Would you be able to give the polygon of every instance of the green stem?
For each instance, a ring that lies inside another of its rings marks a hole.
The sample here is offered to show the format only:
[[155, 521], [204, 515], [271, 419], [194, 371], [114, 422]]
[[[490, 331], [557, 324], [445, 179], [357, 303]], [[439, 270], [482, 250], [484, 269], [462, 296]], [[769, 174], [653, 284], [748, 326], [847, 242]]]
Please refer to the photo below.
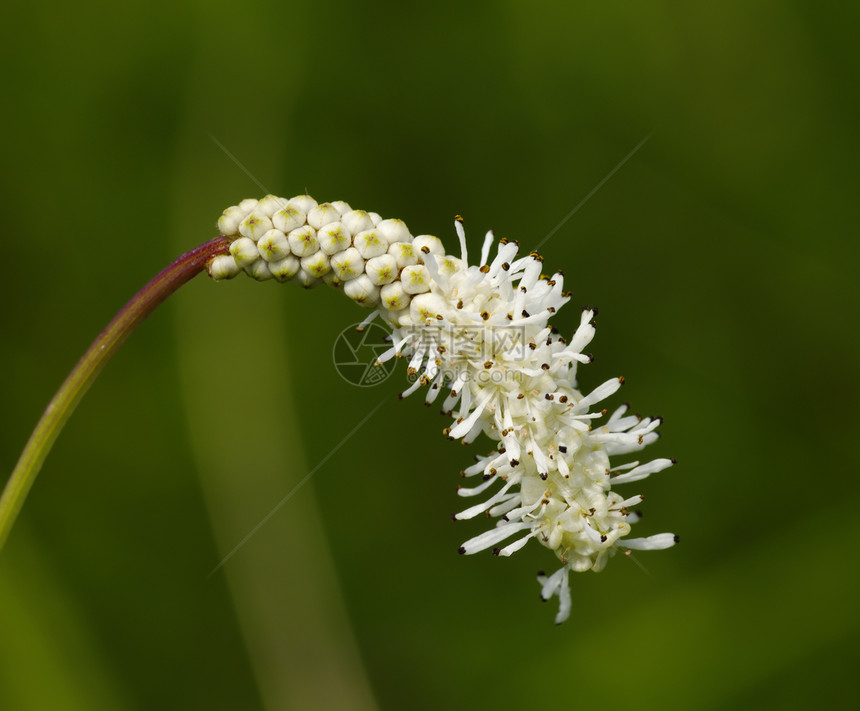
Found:
[[156, 276], [127, 303], [94, 341], [65, 380], [47, 407], [27, 443], [0, 498], [0, 548], [1, 550], [35, 478], [57, 437], [71, 414], [109, 359], [142, 321], [159, 305], [179, 288], [203, 270], [212, 258], [228, 251], [229, 243], [225, 237], [218, 237], [182, 255]]

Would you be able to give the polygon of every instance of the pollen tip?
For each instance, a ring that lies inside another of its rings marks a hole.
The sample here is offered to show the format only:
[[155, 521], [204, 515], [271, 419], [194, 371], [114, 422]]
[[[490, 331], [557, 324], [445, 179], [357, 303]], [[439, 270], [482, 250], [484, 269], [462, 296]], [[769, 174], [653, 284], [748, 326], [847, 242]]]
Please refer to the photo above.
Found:
[[455, 215], [454, 219], [458, 222], [463, 223], [464, 220], [462, 216], [460, 215]]
[[452, 513], [450, 516], [452, 522], [456, 522], [457, 520], [457, 515], [456, 513]]
[[674, 535], [673, 538], [674, 543], [678, 543], [680, 540], [680, 536], [678, 535]]
[[625, 383], [625, 378], [624, 376], [620, 376], [618, 379], [619, 383], [622, 385], [626, 384]]
[[501, 550], [500, 548], [496, 547], [494, 549], [493, 547], [492, 553], [493, 555], [498, 556]]
[[458, 554], [462, 555], [466, 553], [466, 551], [465, 547], [461, 546], [458, 549]]
[[671, 461], [673, 465], [676, 464], [677, 464], [677, 459], [673, 457], [669, 460]]

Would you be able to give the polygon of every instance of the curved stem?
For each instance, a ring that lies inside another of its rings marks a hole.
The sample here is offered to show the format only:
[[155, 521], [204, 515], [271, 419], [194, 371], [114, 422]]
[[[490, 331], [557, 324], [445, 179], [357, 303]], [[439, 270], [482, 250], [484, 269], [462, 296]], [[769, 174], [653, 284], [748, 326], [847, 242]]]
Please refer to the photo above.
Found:
[[182, 255], [157, 275], [126, 304], [93, 342], [70, 373], [50, 402], [30, 437], [0, 498], [0, 550], [5, 542], [30, 488], [53, 444], [69, 417], [107, 362], [139, 324], [159, 305], [179, 288], [203, 270], [213, 257], [228, 251], [230, 243], [225, 237], [217, 237]]

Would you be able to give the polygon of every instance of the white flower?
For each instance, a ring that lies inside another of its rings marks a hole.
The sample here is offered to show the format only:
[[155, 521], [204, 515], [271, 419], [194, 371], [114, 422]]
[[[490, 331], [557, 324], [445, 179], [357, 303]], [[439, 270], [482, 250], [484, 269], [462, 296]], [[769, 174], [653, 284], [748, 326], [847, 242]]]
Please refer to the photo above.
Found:
[[[638, 481], [675, 463], [668, 458], [614, 465], [609, 458], [638, 451], [655, 440], [661, 419], [628, 415], [626, 404], [606, 418], [607, 410], [591, 410], [620, 389], [624, 378], [612, 378], [585, 395], [577, 388], [577, 366], [592, 359], [583, 352], [594, 336], [594, 310], [586, 308], [569, 342], [548, 324], [551, 317], [569, 301], [561, 273], [542, 275], [542, 259], [536, 254], [518, 256], [518, 244], [486, 235], [478, 264], [469, 265], [462, 219], [454, 221], [461, 248], [461, 257], [446, 256], [440, 240], [427, 234], [412, 238], [404, 223], [337, 203], [320, 204], [305, 195], [288, 200], [268, 196], [258, 203], [246, 201], [225, 211], [218, 226], [232, 240], [231, 257], [218, 257], [209, 268], [214, 279], [230, 278], [241, 270], [256, 278], [295, 279], [309, 287], [329, 264], [307, 261], [310, 254], [330, 255], [330, 270], [323, 279], [362, 305], [376, 308], [364, 323], [378, 315], [392, 327], [392, 347], [380, 357], [380, 363], [397, 355], [408, 358], [407, 372], [415, 381], [402, 395], [406, 396], [425, 386], [428, 405], [444, 394], [442, 409], [454, 419], [446, 436], [470, 443], [482, 433], [498, 444], [461, 473], [466, 477], [481, 477], [477, 485], [458, 489], [461, 496], [479, 500], [453, 517], [458, 521], [484, 515], [498, 519], [496, 526], [464, 542], [459, 553], [470, 554], [488, 549], [507, 557], [533, 539], [553, 551], [562, 565], [553, 575], [538, 574], [542, 599], [559, 596], [558, 624], [571, 614], [568, 572], [600, 571], [616, 551], [667, 549], [678, 540], [673, 534], [627, 538], [638, 515], [629, 510], [643, 501], [641, 496], [622, 496], [611, 487]], [[283, 234], [288, 226], [291, 255], [285, 256]]]

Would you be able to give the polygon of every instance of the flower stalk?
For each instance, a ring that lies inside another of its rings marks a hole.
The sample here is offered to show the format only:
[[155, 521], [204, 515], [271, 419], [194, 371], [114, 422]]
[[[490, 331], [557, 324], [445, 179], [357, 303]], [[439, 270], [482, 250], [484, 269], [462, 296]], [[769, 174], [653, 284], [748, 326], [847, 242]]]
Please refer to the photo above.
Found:
[[140, 323], [174, 292], [204, 270], [215, 257], [227, 253], [230, 241], [218, 236], [179, 257], [150, 281], [123, 307], [93, 342], [70, 373], [50, 402], [29, 439], [0, 497], [0, 549], [2, 549], [26, 497], [53, 444], [70, 416], [108, 361]]

